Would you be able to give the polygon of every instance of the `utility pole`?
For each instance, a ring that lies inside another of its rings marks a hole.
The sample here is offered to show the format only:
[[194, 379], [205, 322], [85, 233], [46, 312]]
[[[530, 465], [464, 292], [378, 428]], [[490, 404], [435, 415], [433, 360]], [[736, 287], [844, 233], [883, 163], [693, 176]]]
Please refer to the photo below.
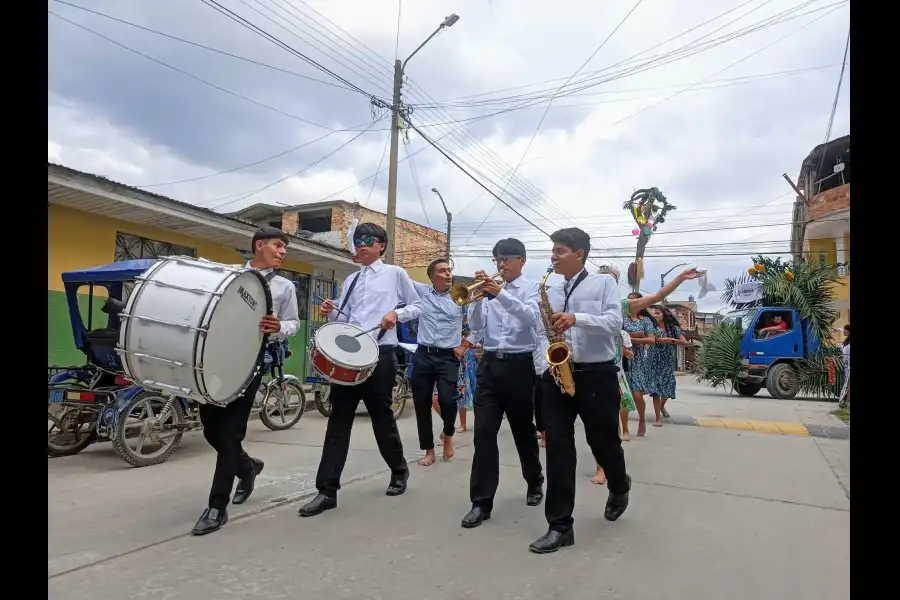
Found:
[[440, 193], [437, 188], [432, 188], [432, 191], [439, 197], [447, 219], [446, 232], [446, 258], [450, 260], [451, 236], [452, 213], [448, 211], [445, 203]]
[[392, 119], [390, 143], [386, 230], [389, 237], [385, 253], [385, 263], [390, 264], [395, 264], [395, 233], [399, 138], [402, 126], [401, 91], [405, 67], [409, 60], [437, 34], [445, 28], [449, 28], [459, 20], [459, 15], [451, 14], [440, 24], [436, 30], [403, 61], [396, 60], [394, 67], [393, 95], [391, 108], [392, 112]]

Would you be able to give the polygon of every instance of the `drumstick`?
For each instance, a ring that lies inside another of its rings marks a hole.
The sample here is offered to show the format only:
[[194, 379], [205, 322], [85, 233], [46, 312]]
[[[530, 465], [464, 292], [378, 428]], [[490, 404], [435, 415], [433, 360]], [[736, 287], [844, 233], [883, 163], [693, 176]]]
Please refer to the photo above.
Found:
[[361, 336], [372, 332], [376, 330], [381, 328], [380, 324], [368, 330], [364, 331], [361, 332], [351, 337], [356, 338], [357, 338]]
[[[349, 319], [349, 315], [336, 306], [334, 305], [333, 301], [329, 300], [328, 301], [328, 302], [332, 303], [333, 309], [340, 314], [344, 314], [343, 315], [348, 317]], [[322, 302], [326, 301], [326, 299], [320, 296], [314, 296], [321, 302]]]

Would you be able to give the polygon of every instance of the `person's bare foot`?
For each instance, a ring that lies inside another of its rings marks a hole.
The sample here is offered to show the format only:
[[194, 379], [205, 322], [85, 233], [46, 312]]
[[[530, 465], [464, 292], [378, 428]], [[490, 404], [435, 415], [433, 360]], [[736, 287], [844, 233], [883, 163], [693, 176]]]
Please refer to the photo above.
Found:
[[653, 427], [658, 427], [658, 428], [663, 426], [662, 420], [660, 419], [653, 424], [655, 426]]
[[468, 430], [467, 429], [465, 426], [461, 426], [460, 428], [456, 430], [456, 433], [464, 433]]
[[449, 437], [445, 436], [442, 441], [443, 441], [443, 446], [442, 461], [450, 461], [454, 456], [455, 452], [454, 445], [454, 441], [452, 436]]
[[646, 435], [646, 422], [643, 420], [639, 421], [639, 422], [637, 434], [638, 437], [642, 437]]
[[595, 484], [602, 485], [606, 482], [605, 473], [603, 469], [597, 466], [597, 471], [590, 481]]
[[620, 434], [620, 439], [624, 442], [630, 441], [630, 434], [628, 430], [627, 429], [623, 429], [621, 435]]
[[432, 448], [431, 450], [427, 450], [425, 456], [420, 459], [417, 464], [420, 466], [427, 467], [433, 465], [436, 459], [435, 452]]
[[539, 433], [540, 441], [540, 447], [546, 448], [546, 432], [542, 431], [541, 432], [537, 432]]
[[663, 418], [670, 418], [670, 415], [665, 408], [662, 408], [661, 411]]

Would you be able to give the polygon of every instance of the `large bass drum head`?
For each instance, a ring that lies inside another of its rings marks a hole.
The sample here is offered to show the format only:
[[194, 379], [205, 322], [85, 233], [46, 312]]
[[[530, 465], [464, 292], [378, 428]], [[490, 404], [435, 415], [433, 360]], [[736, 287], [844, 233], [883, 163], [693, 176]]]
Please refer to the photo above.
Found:
[[362, 332], [361, 328], [345, 323], [329, 323], [320, 327], [315, 334], [316, 345], [325, 356], [337, 365], [354, 369], [361, 369], [377, 363], [379, 355], [379, 348], [374, 339], [368, 334], [356, 336]]
[[215, 402], [229, 402], [250, 380], [258, 364], [264, 336], [260, 329], [260, 322], [271, 306], [271, 294], [263, 279], [256, 271], [246, 271], [231, 280], [223, 290], [223, 294], [212, 310], [202, 356], [203, 376], [208, 395]]

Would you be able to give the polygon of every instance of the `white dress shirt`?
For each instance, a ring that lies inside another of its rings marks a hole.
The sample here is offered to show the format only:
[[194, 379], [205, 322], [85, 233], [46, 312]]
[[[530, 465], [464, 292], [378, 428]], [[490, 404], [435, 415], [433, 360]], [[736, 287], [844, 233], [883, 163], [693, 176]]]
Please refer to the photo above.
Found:
[[[571, 295], [566, 312], [575, 313], [575, 323], [565, 334], [566, 340], [573, 349], [573, 361], [577, 363], [590, 363], [611, 361], [616, 358], [617, 337], [620, 337], [623, 324], [621, 301], [616, 282], [610, 275], [604, 274], [588, 273]], [[578, 278], [577, 274], [571, 280], [558, 283], [546, 290], [553, 313], [563, 312], [565, 298], [565, 294]]]
[[[355, 278], [360, 278], [343, 310], [349, 317], [334, 310], [327, 316], [330, 322], [347, 322], [366, 330], [376, 327], [388, 312], [395, 311], [399, 321], [404, 323], [422, 315], [422, 302], [407, 272], [398, 266], [385, 264], [380, 259], [370, 265], [361, 267], [358, 273], [350, 275], [343, 283], [340, 299], [336, 304], [339, 309]], [[396, 346], [398, 342], [396, 328], [387, 331], [381, 340], [376, 339], [381, 330], [374, 330], [368, 334], [382, 346]], [[395, 308], [399, 303], [406, 303], [403, 308]]]
[[[297, 334], [299, 326], [299, 314], [297, 296], [297, 289], [291, 281], [276, 274], [269, 282], [272, 298], [274, 315], [280, 320], [280, 329], [278, 333], [271, 335], [283, 341]], [[264, 277], [271, 273], [272, 269], [258, 270]], [[249, 262], [245, 266], [253, 268]]]
[[482, 331], [484, 338], [483, 346], [485, 351], [495, 351], [507, 353], [531, 353], [536, 349], [535, 332], [535, 323], [541, 319], [538, 310], [538, 283], [521, 276], [511, 282], [506, 283], [497, 297], [490, 299], [486, 298], [472, 305], [469, 314], [469, 324], [473, 331]]

